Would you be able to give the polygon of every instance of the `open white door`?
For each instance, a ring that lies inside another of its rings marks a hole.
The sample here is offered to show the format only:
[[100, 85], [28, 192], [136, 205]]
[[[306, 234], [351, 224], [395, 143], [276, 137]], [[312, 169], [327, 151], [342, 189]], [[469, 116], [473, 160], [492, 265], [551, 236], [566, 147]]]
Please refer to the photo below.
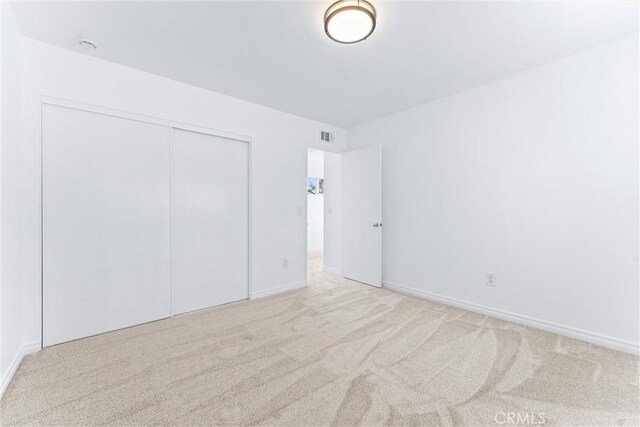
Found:
[[381, 288], [382, 280], [382, 197], [381, 146], [373, 146], [345, 153], [343, 157], [343, 198], [344, 202], [343, 225], [343, 275], [347, 278]]

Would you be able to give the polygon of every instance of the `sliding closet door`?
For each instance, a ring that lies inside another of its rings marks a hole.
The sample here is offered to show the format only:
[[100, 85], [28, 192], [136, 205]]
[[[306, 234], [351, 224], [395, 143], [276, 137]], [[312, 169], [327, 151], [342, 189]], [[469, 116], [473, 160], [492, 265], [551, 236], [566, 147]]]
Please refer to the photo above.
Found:
[[43, 104], [43, 342], [46, 346], [171, 316], [170, 265], [170, 128], [105, 115]]
[[249, 143], [173, 128], [172, 144], [173, 247], [173, 312], [177, 314], [248, 298], [248, 163]]

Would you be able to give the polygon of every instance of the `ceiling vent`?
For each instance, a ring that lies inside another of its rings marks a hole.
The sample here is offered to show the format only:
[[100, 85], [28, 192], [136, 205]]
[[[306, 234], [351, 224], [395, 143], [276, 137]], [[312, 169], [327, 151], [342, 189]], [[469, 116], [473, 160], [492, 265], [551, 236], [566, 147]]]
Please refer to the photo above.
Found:
[[332, 133], [325, 131], [321, 131], [321, 141], [325, 142], [332, 143], [334, 139]]

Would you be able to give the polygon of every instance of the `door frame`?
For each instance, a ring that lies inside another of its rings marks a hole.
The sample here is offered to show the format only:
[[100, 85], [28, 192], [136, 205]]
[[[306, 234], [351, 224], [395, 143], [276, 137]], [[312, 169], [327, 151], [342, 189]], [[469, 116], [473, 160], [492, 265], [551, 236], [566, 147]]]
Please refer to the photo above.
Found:
[[[44, 106], [48, 105], [108, 116], [167, 127], [170, 133], [170, 147], [172, 147], [173, 129], [180, 129], [243, 142], [248, 144], [248, 157], [247, 161], [248, 183], [247, 193], [248, 197], [248, 232], [247, 277], [248, 281], [247, 300], [251, 299], [253, 278], [252, 273], [252, 169], [253, 146], [252, 138], [248, 136], [192, 124], [101, 106], [43, 95], [40, 98], [40, 223], [40, 321], [40, 348], [43, 348], [44, 340], [43, 334], [44, 328], [44, 271], [43, 267], [44, 251], [44, 206], [43, 202], [44, 196], [44, 130], [43, 112]], [[171, 317], [175, 316], [173, 309], [173, 259], [170, 261]], [[173, 197], [171, 192], [171, 212], [173, 212]], [[171, 220], [171, 236], [173, 236], [173, 226]]]

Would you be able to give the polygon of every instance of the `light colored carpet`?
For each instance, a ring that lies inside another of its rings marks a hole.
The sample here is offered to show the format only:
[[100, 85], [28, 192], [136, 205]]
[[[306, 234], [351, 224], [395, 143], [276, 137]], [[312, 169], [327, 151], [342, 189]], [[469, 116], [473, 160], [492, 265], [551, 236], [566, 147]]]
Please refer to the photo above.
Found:
[[263, 299], [233, 304], [48, 348], [25, 359], [1, 403], [3, 425], [289, 425], [493, 425], [513, 420], [546, 421], [546, 425], [639, 425], [638, 357], [636, 357], [438, 304], [351, 282], [326, 273], [314, 272], [308, 288]]
[[320, 273], [323, 269], [323, 256], [322, 254], [318, 254], [316, 255], [310, 255], [308, 256], [307, 267], [309, 275], [309, 277], [315, 273]]

